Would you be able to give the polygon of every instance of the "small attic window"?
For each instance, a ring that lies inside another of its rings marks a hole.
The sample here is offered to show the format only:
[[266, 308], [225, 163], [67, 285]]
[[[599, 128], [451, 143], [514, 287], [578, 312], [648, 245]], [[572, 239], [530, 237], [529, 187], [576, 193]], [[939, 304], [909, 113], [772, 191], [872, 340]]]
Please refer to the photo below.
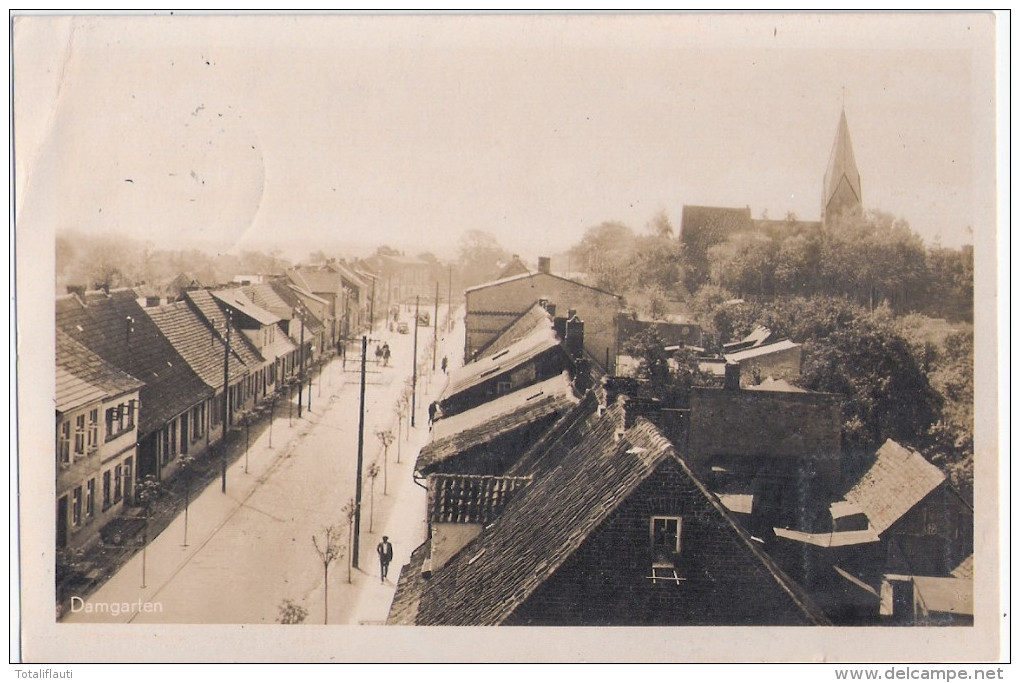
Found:
[[501, 358], [509, 353], [509, 349], [506, 349], [492, 356], [493, 361], [497, 360]]
[[481, 558], [484, 553], [485, 553], [485, 549], [484, 548], [468, 561], [468, 565], [470, 566], [471, 565], [480, 558]]
[[526, 401], [530, 401], [540, 397], [544, 395], [544, 391], [540, 391], [528, 397], [527, 397]]
[[500, 366], [495, 366], [497, 367], [492, 368], [481, 373], [479, 377], [486, 377], [491, 375], [500, 371]]

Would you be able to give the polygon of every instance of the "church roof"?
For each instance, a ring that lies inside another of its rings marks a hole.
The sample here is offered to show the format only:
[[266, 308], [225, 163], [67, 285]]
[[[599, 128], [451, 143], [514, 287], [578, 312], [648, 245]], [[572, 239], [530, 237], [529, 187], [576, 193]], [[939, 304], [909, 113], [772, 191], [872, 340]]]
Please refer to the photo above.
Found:
[[848, 187], [859, 204], [862, 200], [860, 173], [857, 168], [846, 118], [845, 111], [842, 111], [826, 172], [824, 177], [823, 198], [823, 215], [827, 210], [830, 204], [842, 186]]

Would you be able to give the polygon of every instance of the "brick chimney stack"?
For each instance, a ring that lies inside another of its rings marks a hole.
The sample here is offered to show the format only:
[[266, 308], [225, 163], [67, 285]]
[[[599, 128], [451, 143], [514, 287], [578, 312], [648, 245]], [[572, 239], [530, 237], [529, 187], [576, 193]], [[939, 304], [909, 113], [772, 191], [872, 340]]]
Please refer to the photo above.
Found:
[[546, 274], [551, 274], [551, 258], [549, 257], [542, 256], [538, 258], [538, 272]]
[[735, 363], [727, 362], [725, 366], [724, 385], [724, 390], [740, 390], [740, 367], [739, 363]]

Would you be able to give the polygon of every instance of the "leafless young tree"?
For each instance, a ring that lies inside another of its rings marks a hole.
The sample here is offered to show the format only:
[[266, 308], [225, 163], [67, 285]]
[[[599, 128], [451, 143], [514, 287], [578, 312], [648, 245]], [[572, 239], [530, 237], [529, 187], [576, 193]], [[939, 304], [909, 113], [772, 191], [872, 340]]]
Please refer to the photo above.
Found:
[[328, 623], [328, 582], [329, 566], [337, 559], [343, 556], [344, 551], [341, 534], [335, 525], [328, 525], [323, 530], [323, 538], [321, 544], [318, 538], [314, 534], [312, 538], [314, 547], [322, 562], [324, 571], [324, 624]]

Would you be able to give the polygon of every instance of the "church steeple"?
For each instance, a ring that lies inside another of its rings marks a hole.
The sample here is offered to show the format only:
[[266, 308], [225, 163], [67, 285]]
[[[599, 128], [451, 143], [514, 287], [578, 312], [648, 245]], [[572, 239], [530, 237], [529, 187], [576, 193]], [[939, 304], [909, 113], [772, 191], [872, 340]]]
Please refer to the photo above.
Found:
[[840, 213], [862, 210], [862, 199], [860, 175], [855, 162], [847, 120], [844, 109], [841, 114], [827, 169], [824, 176], [822, 204], [822, 218], [823, 224]]

